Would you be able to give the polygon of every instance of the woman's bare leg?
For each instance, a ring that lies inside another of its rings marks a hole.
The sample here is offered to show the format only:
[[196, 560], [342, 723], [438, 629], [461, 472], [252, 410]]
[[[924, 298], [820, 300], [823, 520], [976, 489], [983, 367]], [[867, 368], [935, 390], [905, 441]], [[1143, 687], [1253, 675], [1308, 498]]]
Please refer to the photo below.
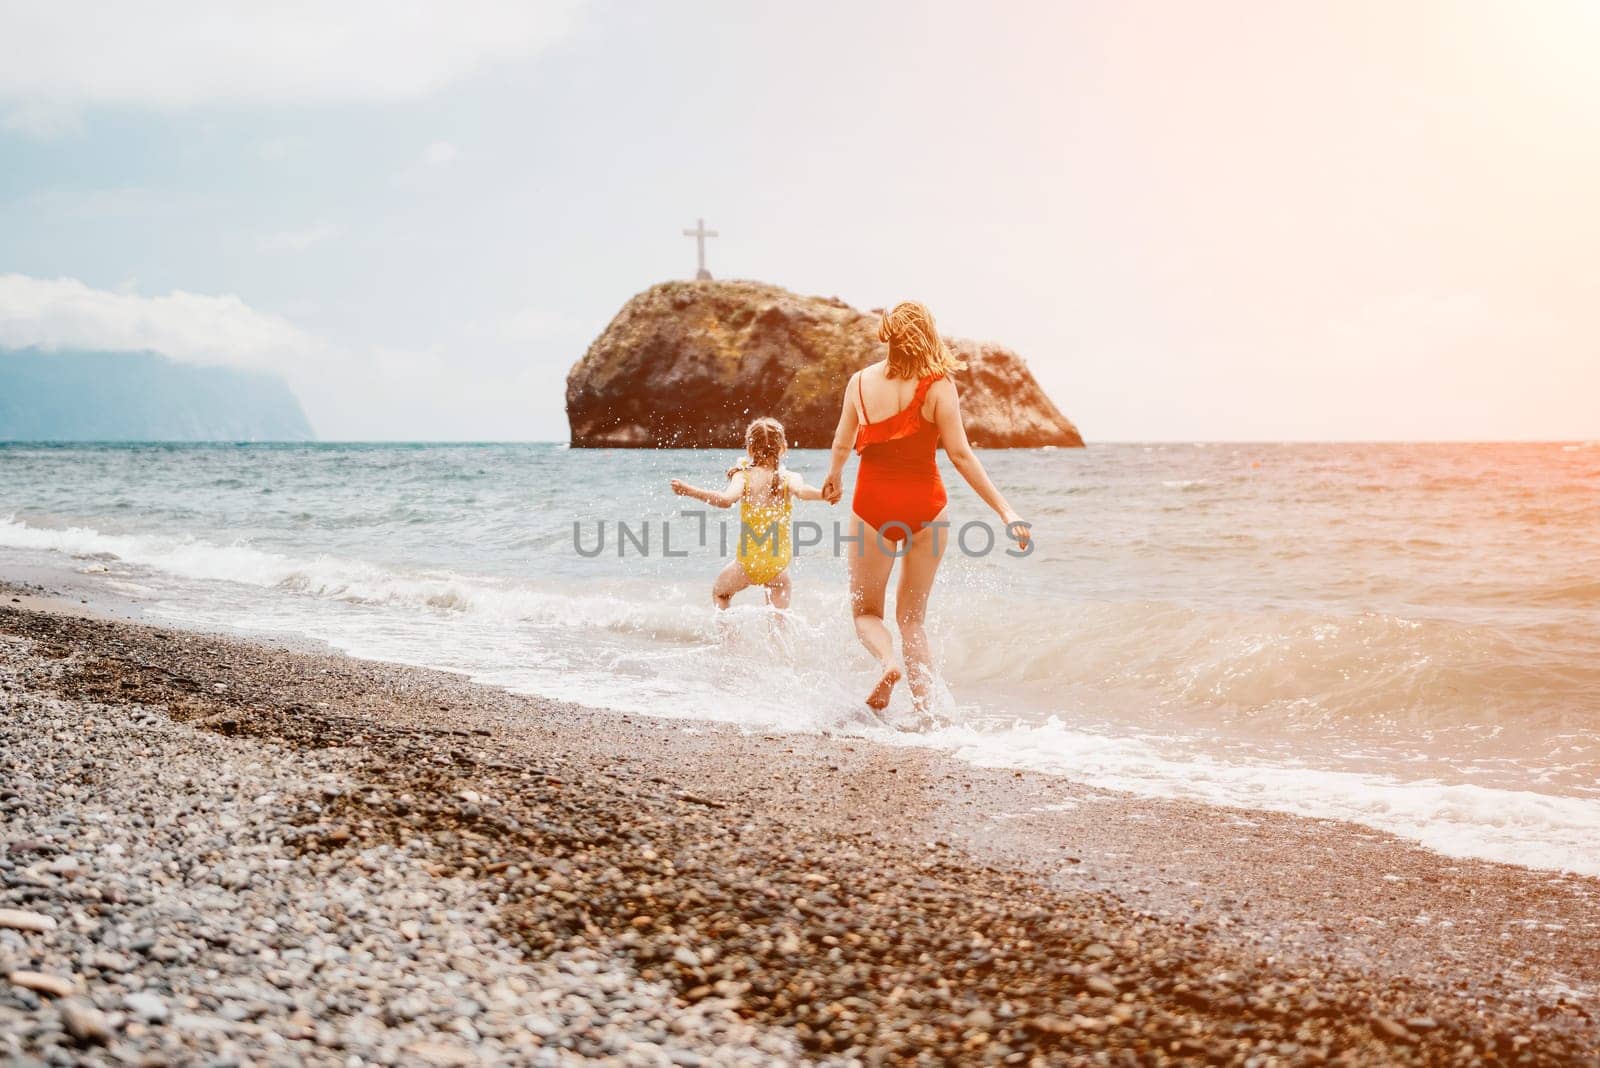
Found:
[[859, 545], [851, 545], [847, 556], [850, 587], [850, 602], [856, 632], [861, 642], [883, 667], [880, 679], [865, 701], [870, 708], [881, 709], [887, 706], [892, 689], [902, 676], [903, 670], [894, 653], [893, 637], [884, 622], [884, 595], [895, 557], [879, 545], [876, 530], [857, 517], [853, 517], [857, 532], [863, 539]]
[[912, 536], [910, 550], [904, 555], [896, 596], [897, 619], [914, 707], [919, 713], [928, 711], [931, 703], [933, 672], [924, 623], [927, 606], [942, 556], [944, 531], [929, 527]]
[[718, 575], [714, 583], [712, 591], [713, 601], [719, 610], [728, 609], [733, 595], [752, 585], [738, 561], [734, 560], [729, 562]]

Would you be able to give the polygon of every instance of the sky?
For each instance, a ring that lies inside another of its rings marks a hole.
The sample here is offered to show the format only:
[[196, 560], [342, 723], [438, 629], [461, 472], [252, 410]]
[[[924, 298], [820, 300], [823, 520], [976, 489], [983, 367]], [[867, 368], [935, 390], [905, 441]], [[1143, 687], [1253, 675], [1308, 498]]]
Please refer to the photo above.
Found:
[[1090, 440], [1594, 439], [1600, 422], [1600, 2], [1341, 2], [809, 3], [433, 2], [45, 4], [0, 0], [0, 346], [156, 348], [182, 360], [276, 368], [287, 377], [323, 439], [564, 440], [564, 376], [627, 298], [653, 283], [694, 275], [694, 220], [718, 230], [707, 255], [717, 277], [756, 279], [869, 307], [922, 299], [946, 332], [1011, 346]]

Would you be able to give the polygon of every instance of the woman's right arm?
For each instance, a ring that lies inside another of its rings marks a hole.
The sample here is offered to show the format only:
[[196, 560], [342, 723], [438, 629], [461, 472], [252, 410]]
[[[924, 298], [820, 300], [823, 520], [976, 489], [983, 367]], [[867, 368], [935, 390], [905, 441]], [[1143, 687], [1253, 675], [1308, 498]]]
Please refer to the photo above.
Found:
[[853, 444], [858, 426], [858, 416], [855, 406], [851, 402], [851, 389], [859, 376], [858, 372], [850, 378], [845, 390], [842, 408], [831, 450], [831, 459], [829, 472], [822, 486], [822, 497], [830, 503], [837, 503], [842, 497], [842, 474]]
[[1011, 508], [1001, 492], [993, 483], [969, 442], [961, 418], [958, 392], [953, 382], [947, 377], [936, 382], [930, 391], [935, 403], [935, 419], [946, 454], [958, 471], [972, 488], [999, 516], [1002, 522], [1017, 540], [1020, 548], [1026, 550], [1031, 539], [1025, 526], [1013, 529], [1013, 525], [1022, 522], [1021, 517]]

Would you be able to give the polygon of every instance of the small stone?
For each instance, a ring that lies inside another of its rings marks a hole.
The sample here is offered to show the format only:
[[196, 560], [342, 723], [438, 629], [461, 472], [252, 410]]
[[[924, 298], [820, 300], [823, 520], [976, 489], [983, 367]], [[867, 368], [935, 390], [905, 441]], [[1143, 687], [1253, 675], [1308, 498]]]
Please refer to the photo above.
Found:
[[54, 918], [40, 913], [13, 909], [0, 909], [0, 928], [34, 932], [46, 932], [56, 929], [57, 923]]
[[1097, 995], [1107, 997], [1115, 997], [1119, 992], [1117, 987], [1108, 980], [1100, 976], [1091, 976], [1085, 982], [1085, 986], [1088, 991]]
[[1394, 1041], [1413, 1043], [1417, 1041], [1416, 1036], [1404, 1026], [1393, 1020], [1380, 1015], [1373, 1015], [1370, 1020], [1374, 1032], [1381, 1036]]
[[1425, 1032], [1437, 1029], [1438, 1025], [1436, 1020], [1428, 1016], [1419, 1016], [1405, 1019], [1405, 1027], [1414, 1032]]
[[462, 1048], [432, 1041], [419, 1041], [408, 1046], [405, 1051], [421, 1062], [431, 1065], [444, 1066], [468, 1065], [476, 1062], [477, 1058], [470, 1052]]
[[1072, 1033], [1075, 1029], [1075, 1025], [1071, 1022], [1056, 1016], [1047, 1014], [1035, 1017], [1026, 1021], [1025, 1025], [1028, 1029], [1037, 1033], [1052, 1035], [1063, 1035]]
[[385, 1007], [383, 1014], [384, 1022], [392, 1027], [403, 1025], [425, 1014], [429, 1008], [425, 1000], [419, 997], [410, 997], [397, 999], [388, 1003]]
[[1106, 944], [1096, 942], [1089, 945], [1083, 950], [1082, 955], [1087, 958], [1092, 959], [1103, 959], [1111, 957], [1115, 954]]
[[37, 992], [47, 994], [56, 998], [66, 998], [74, 992], [74, 984], [70, 978], [35, 971], [18, 970], [10, 973], [8, 979], [13, 985]]
[[158, 995], [147, 991], [126, 994], [122, 1003], [135, 1017], [148, 1024], [164, 1023], [168, 1018], [169, 1010], [165, 1000]]
[[103, 972], [127, 973], [135, 969], [135, 963], [130, 959], [120, 954], [107, 951], [96, 952], [89, 960], [91, 966]]
[[408, 941], [415, 941], [420, 937], [421, 927], [419, 921], [407, 919], [401, 922], [398, 926], [399, 933]]
[[66, 878], [73, 878], [82, 873], [84, 869], [78, 859], [70, 855], [65, 855], [52, 860], [45, 869], [52, 874], [60, 875]]
[[104, 1014], [83, 998], [67, 998], [58, 1003], [58, 1009], [61, 1015], [64, 1030], [78, 1042], [85, 1045], [107, 1044], [112, 1036], [112, 1029]]

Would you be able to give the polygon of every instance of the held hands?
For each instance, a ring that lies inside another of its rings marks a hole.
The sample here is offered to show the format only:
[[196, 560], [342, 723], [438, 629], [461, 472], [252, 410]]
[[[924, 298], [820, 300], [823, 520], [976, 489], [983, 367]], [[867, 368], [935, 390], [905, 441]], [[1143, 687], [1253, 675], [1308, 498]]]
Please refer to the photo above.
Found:
[[822, 499], [831, 505], [839, 502], [842, 497], [841, 478], [839, 474], [830, 473], [824, 481], [821, 488]]
[[693, 496], [692, 489], [688, 484], [679, 479], [672, 479], [670, 484], [674, 493], [680, 496]]

